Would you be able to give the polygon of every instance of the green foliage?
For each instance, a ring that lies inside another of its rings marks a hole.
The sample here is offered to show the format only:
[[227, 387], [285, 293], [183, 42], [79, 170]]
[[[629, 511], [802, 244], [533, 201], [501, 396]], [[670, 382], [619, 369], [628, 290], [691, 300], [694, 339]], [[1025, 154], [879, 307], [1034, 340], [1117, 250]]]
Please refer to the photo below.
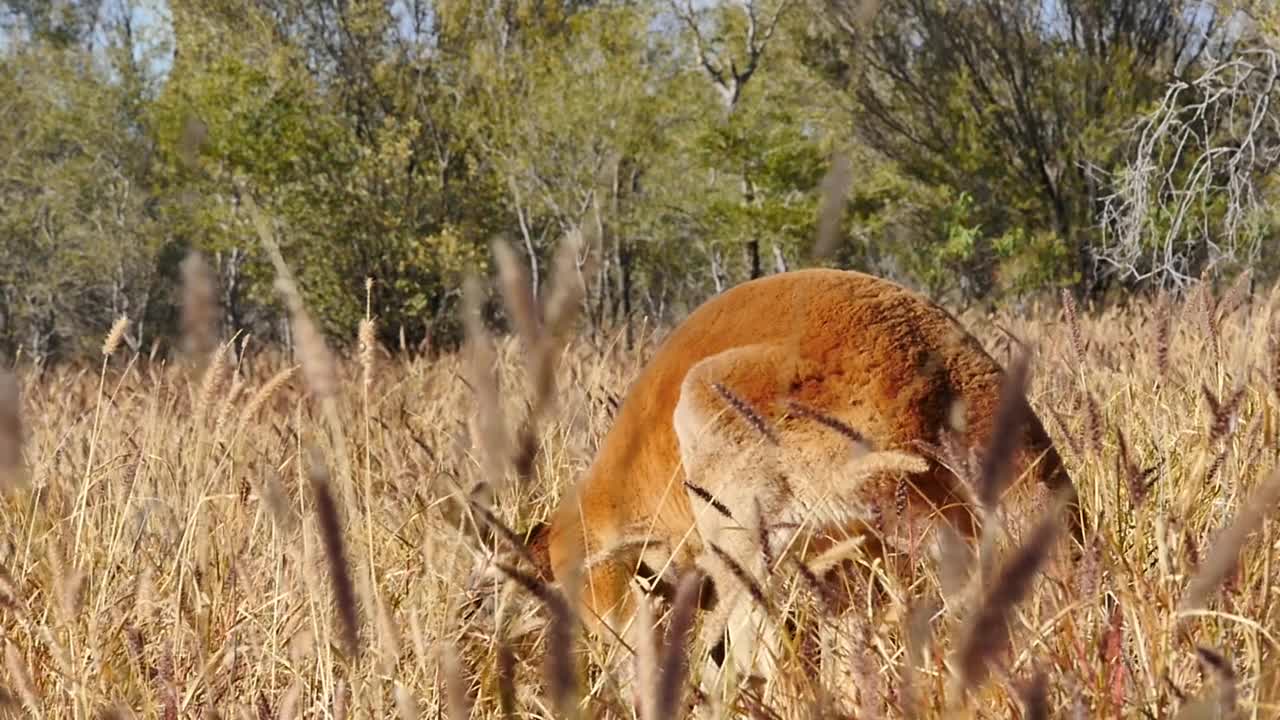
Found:
[[[450, 312], [463, 273], [478, 268], [486, 233], [485, 202], [492, 199], [463, 138], [466, 128], [441, 124], [437, 98], [430, 97], [438, 68], [385, 46], [361, 63], [362, 85], [339, 89], [327, 74], [300, 72], [311, 49], [282, 31], [267, 14], [246, 10], [219, 16], [198, 5], [174, 13], [182, 54], [154, 111], [160, 144], [169, 159], [172, 223], [188, 232], [193, 245], [215, 252], [241, 251], [247, 281], [242, 299], [246, 321], [273, 316], [271, 274], [235, 197], [237, 181], [252, 189], [279, 224], [282, 245], [309, 302], [332, 334], [349, 339], [365, 311], [364, 280], [373, 277], [378, 287], [374, 307], [389, 342], [404, 328], [411, 343], [438, 331], [448, 336], [457, 327]], [[373, 5], [354, 5], [350, 19], [358, 34], [377, 34], [380, 23], [390, 22]], [[193, 165], [186, 162], [190, 124], [209, 128]], [[344, 112], [342, 101], [360, 110]]]
[[815, 228], [817, 196], [815, 191], [826, 169], [821, 143], [804, 132], [798, 114], [778, 102], [781, 97], [748, 96], [730, 117], [703, 129], [695, 141], [698, 152], [696, 157], [707, 173], [716, 177], [712, 198], [707, 207], [709, 241], [728, 247], [738, 246], [748, 239], [758, 240], [769, 249], [776, 246], [793, 259], [809, 248]]
[[[501, 236], [521, 250], [543, 292], [557, 243], [576, 227], [592, 239], [587, 321], [597, 331], [638, 318], [672, 320], [721, 287], [809, 259], [828, 161], [836, 151], [854, 157], [853, 182], [831, 265], [869, 270], [952, 300], [1013, 297], [1068, 283], [1094, 290], [1106, 280], [1098, 269], [1100, 199], [1120, 181], [1133, 153], [1131, 128], [1164, 94], [1168, 78], [1199, 67], [1182, 21], [1142, 25], [1126, 18], [1179, 11], [1161, 0], [986, 0], [960, 3], [884, 0], [875, 17], [840, 2], [827, 7], [763, 0], [753, 3], [585, 2], [348, 0], [142, 0], [168, 25], [141, 29], [133, 0], [111, 9], [96, 0], [44, 3], [4, 0], [7, 22], [0, 64], [0, 149], [7, 163], [0, 189], [0, 348], [63, 357], [90, 349], [118, 312], [131, 314], [138, 343], [168, 342], [176, 331], [177, 266], [190, 248], [205, 252], [219, 273], [224, 331], [246, 330], [263, 339], [288, 337], [269, 267], [242, 204], [246, 192], [268, 213], [312, 311], [335, 340], [348, 342], [366, 311], [365, 281], [374, 279], [371, 307], [387, 345], [457, 342], [459, 289], [467, 273], [486, 272], [490, 242]], [[1157, 208], [1142, 220], [1153, 236], [1174, 221]], [[1250, 232], [1273, 234], [1274, 217], [1250, 218]], [[1049, 8], [1076, 14], [1077, 26], [1053, 24]], [[1221, 218], [1226, 206], [1214, 195], [1202, 207]], [[1273, 184], [1260, 179], [1264, 201], [1275, 196]], [[1259, 27], [1276, 26], [1274, 14], [1262, 13]]]
[[[855, 23], [836, 7], [830, 23], [806, 37], [801, 56], [854, 106], [853, 119], [860, 138], [892, 160], [897, 170], [929, 191], [944, 189], [943, 198], [962, 193], [972, 199], [966, 224], [978, 228], [978, 234], [936, 243], [939, 268], [955, 262], [957, 247], [966, 248], [967, 295], [997, 295], [1047, 283], [1075, 283], [1084, 290], [1099, 289], [1107, 280], [1095, 258], [1101, 243], [1100, 222], [1101, 199], [1115, 188], [1110, 180], [1128, 161], [1133, 122], [1164, 95], [1169, 80], [1196, 76], [1210, 43], [1221, 43], [1227, 9], [1159, 0], [1109, 0], [1103, 2], [1020, 0], [944, 3], [921, 0], [885, 0], [873, 22]], [[937, 223], [947, 224], [954, 209], [946, 202], [934, 205], [942, 215], [917, 226], [923, 236]], [[1216, 53], [1231, 53], [1230, 46], [1218, 44]], [[1206, 26], [1214, 31], [1207, 40], [1202, 31]]]
[[149, 147], [139, 135], [127, 86], [105, 82], [103, 69], [94, 66], [85, 52], [41, 43], [11, 51], [0, 60], [0, 95], [6, 99], [0, 111], [0, 145], [5, 171], [0, 190], [0, 346], [23, 347], [29, 354], [74, 353], [101, 340], [84, 336], [105, 329], [115, 313], [128, 312], [145, 325], [158, 294], [154, 268], [164, 241], [148, 212], [143, 172]]

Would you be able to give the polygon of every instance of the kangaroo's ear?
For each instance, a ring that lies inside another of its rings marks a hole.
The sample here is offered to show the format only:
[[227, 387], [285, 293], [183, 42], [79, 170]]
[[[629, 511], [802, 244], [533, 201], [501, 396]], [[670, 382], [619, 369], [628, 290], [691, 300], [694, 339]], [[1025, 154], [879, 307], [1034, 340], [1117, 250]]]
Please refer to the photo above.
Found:
[[524, 541], [527, 549], [535, 564], [535, 568], [540, 578], [546, 582], [552, 582], [554, 579], [549, 556], [550, 532], [550, 522], [535, 522], [524, 534]]

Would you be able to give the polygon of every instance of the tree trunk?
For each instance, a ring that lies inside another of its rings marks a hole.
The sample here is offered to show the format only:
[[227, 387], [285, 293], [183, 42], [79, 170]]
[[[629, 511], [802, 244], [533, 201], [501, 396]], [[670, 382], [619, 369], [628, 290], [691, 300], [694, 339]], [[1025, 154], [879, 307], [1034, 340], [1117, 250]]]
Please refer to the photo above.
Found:
[[713, 249], [711, 256], [711, 272], [716, 295], [723, 292], [725, 288], [725, 282], [723, 274], [723, 268], [720, 253], [718, 249]]
[[518, 208], [517, 215], [526, 252], [529, 258], [531, 291], [535, 302], [539, 297], [541, 283], [538, 259], [534, 241], [525, 218], [523, 210]]
[[224, 329], [228, 336], [243, 328], [244, 316], [242, 298], [242, 269], [246, 255], [240, 247], [233, 247], [224, 260], [222, 251], [214, 255], [220, 271], [223, 291], [222, 304]]
[[599, 265], [599, 279], [598, 283], [599, 291], [597, 299], [597, 327], [603, 331], [610, 318], [609, 314], [613, 292], [612, 283], [611, 259], [605, 255], [602, 243], [602, 256]]
[[[747, 260], [750, 271], [749, 278], [754, 279], [763, 276], [759, 238], [754, 236], [753, 230], [753, 236], [748, 239], [746, 247]], [[745, 173], [742, 184], [744, 205], [747, 209], [755, 205], [755, 189], [752, 180]]]
[[773, 245], [773, 250], [775, 269], [775, 273], [784, 273], [788, 271], [786, 259], [780, 246], [776, 245]]
[[632, 265], [633, 255], [629, 246], [619, 238], [617, 244], [617, 260], [620, 276], [622, 313], [625, 331], [625, 346], [627, 350], [632, 350], [634, 342], [632, 320]]

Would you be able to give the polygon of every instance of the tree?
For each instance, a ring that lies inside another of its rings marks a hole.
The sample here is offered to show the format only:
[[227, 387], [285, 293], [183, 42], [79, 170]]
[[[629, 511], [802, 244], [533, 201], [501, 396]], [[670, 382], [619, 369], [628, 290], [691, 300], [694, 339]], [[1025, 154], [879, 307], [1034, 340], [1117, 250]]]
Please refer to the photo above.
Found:
[[[477, 170], [476, 149], [459, 125], [448, 86], [450, 67], [424, 52], [410, 25], [403, 34], [388, 2], [314, 3], [262, 0], [255, 3], [173, 3], [179, 53], [164, 95], [155, 105], [155, 121], [167, 162], [169, 220], [192, 244], [208, 249], [222, 260], [224, 278], [244, 278], [244, 320], [259, 324], [276, 322], [269, 272], [236, 196], [236, 182], [245, 181], [280, 225], [282, 243], [307, 298], [332, 334], [349, 339], [365, 310], [364, 281], [375, 279], [374, 312], [380, 317], [384, 343], [397, 343], [401, 329], [411, 344], [432, 337], [450, 342], [457, 334], [454, 310], [463, 273], [478, 266], [494, 222], [489, 212], [495, 191]], [[191, 164], [185, 138], [192, 123], [208, 130]]]
[[[775, 0], [769, 4], [761, 0], [745, 0], [740, 4], [713, 4], [701, 12], [696, 11], [691, 0], [669, 0], [673, 12], [687, 30], [692, 42], [694, 56], [721, 97], [727, 117], [717, 136], [708, 138], [726, 152], [726, 159], [736, 162], [732, 171], [739, 176], [741, 203], [747, 215], [755, 214], [762, 189], [755, 171], [762, 163], [762, 158], [750, 150], [764, 150], [767, 146], [758, 145], [746, 134], [733, 132], [743, 128], [743, 124], [734, 122], [748, 85], [760, 69], [785, 13], [793, 6], [790, 0]], [[743, 237], [749, 278], [757, 278], [763, 274], [761, 243], [754, 222], [739, 224]], [[722, 286], [718, 257], [713, 256], [718, 266], [712, 269], [719, 290]], [[710, 15], [710, 28], [702, 19]], [[740, 45], [740, 51], [734, 51], [732, 45]], [[775, 252], [782, 252], [775, 244]]]
[[128, 313], [134, 321], [133, 339], [144, 342], [164, 319], [162, 278], [166, 240], [152, 213], [149, 191], [153, 152], [145, 133], [142, 108], [152, 93], [152, 79], [143, 74], [154, 48], [142, 46], [130, 31], [130, 9], [118, 14], [100, 13], [98, 3], [48, 4], [11, 2], [6, 7], [18, 21], [0, 63], [0, 145], [5, 171], [0, 181], [0, 239], [0, 348], [10, 352], [20, 345], [28, 355], [49, 359], [75, 354], [98, 341], [117, 314]]
[[1095, 254], [1105, 272], [1131, 284], [1153, 284], [1169, 289], [1185, 289], [1206, 273], [1226, 268], [1230, 273], [1254, 268], [1265, 258], [1263, 239], [1276, 233], [1266, 191], [1274, 186], [1274, 172], [1280, 160], [1280, 118], [1275, 107], [1280, 99], [1280, 50], [1265, 47], [1246, 49], [1221, 62], [1211, 62], [1203, 73], [1187, 82], [1173, 82], [1156, 107], [1136, 121], [1133, 148], [1128, 160], [1110, 180], [1111, 193], [1103, 197], [1102, 236]]
[[1194, 72], [1207, 49], [1220, 45], [1222, 21], [1231, 11], [1219, 5], [1177, 0], [966, 0], [947, 4], [928, 0], [885, 0], [868, 28], [839, 20], [848, 16], [848, 8], [835, 2], [828, 31], [809, 45], [809, 61], [856, 101], [854, 121], [862, 140], [891, 158], [904, 175], [927, 186], [963, 191], [970, 199], [965, 224], [978, 229], [961, 269], [972, 280], [970, 293], [981, 295], [1049, 280], [1071, 282], [1084, 292], [1100, 289], [1103, 278], [1095, 264], [1100, 199], [1107, 191], [1087, 168], [1113, 169], [1124, 160], [1124, 123], [1162, 94], [1167, 80]]
[[0, 19], [7, 20], [5, 30], [11, 34], [17, 32], [38, 43], [57, 49], [79, 48], [86, 49], [91, 36], [98, 27], [103, 13], [103, 0], [83, 0], [55, 3], [44, 0], [4, 0], [0, 7]]

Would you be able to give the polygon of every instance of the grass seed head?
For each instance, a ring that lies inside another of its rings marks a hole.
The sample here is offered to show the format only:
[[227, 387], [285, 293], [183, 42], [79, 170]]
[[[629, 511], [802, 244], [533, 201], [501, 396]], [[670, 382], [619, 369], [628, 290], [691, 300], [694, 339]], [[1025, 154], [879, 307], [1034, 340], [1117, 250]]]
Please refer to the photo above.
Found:
[[1219, 535], [1183, 594], [1181, 605], [1183, 611], [1200, 609], [1236, 567], [1240, 551], [1251, 534], [1260, 527], [1267, 516], [1275, 512], [1280, 501], [1280, 470], [1274, 470], [1241, 505], [1234, 519]]
[[252, 395], [246, 404], [241, 415], [241, 424], [246, 425], [256, 419], [264, 406], [279, 390], [285, 383], [289, 381], [297, 370], [297, 366], [288, 366], [278, 371]]
[[790, 401], [788, 405], [791, 412], [800, 417], [812, 420], [846, 438], [853, 446], [857, 453], [869, 452], [875, 448], [861, 432], [847, 423], [829, 414], [807, 406], [795, 401]]
[[1023, 710], [1023, 720], [1049, 720], [1050, 715], [1048, 693], [1048, 677], [1043, 671], [1036, 671], [1028, 681], [1021, 686], [1019, 694]]
[[751, 404], [719, 382], [711, 384], [714, 391], [740, 416], [746, 421], [764, 438], [772, 445], [779, 445], [779, 439], [773, 428]]
[[411, 691], [400, 683], [396, 683], [394, 689], [395, 702], [398, 716], [400, 720], [418, 720], [419, 716], [419, 710], [415, 699]]
[[676, 597], [672, 607], [662, 654], [661, 668], [656, 695], [653, 702], [655, 718], [675, 718], [682, 704], [688, 671], [690, 634], [698, 609], [703, 577], [700, 571], [692, 570], [685, 573], [677, 585]]
[[1053, 509], [1044, 515], [1022, 546], [1016, 550], [1002, 568], [987, 591], [969, 623], [957, 653], [961, 684], [966, 689], [976, 688], [987, 676], [989, 664], [1007, 647], [1009, 640], [1007, 624], [1010, 613], [1027, 595], [1038, 572], [1048, 558], [1059, 529], [1063, 502], [1060, 498]]
[[504, 242], [493, 242], [493, 251], [498, 269], [499, 285], [506, 310], [520, 338], [526, 347], [526, 351], [531, 352], [538, 346], [542, 331], [542, 323], [535, 299], [536, 288], [533, 288], [528, 270], [509, 245]]
[[484, 466], [486, 483], [497, 486], [504, 482], [511, 455], [511, 443], [501, 403], [496, 354], [490, 337], [482, 319], [483, 289], [478, 279], [469, 276], [464, 285], [464, 324], [467, 346], [467, 377], [475, 397], [476, 410], [475, 423], [476, 439]]
[[812, 253], [814, 261], [820, 262], [831, 257], [841, 240], [840, 227], [847, 204], [848, 195], [852, 185], [853, 171], [852, 158], [848, 152], [838, 152], [833, 155], [831, 164], [820, 186], [820, 205], [818, 213], [817, 236]]
[[1066, 320], [1070, 345], [1074, 355], [1074, 359], [1077, 364], [1085, 362], [1085, 347], [1075, 299], [1069, 290], [1064, 288], [1061, 292], [1064, 314]]
[[1157, 375], [1162, 384], [1167, 384], [1170, 376], [1170, 357], [1174, 315], [1171, 300], [1167, 292], [1162, 291], [1159, 296], [1155, 312], [1155, 356]]
[[102, 356], [109, 357], [114, 354], [124, 339], [130, 323], [130, 321], [127, 315], [120, 315], [113, 324], [105, 337], [102, 347]]
[[357, 337], [359, 358], [362, 374], [363, 387], [367, 390], [372, 386], [376, 366], [377, 352], [376, 322], [373, 318], [365, 317], [359, 323]]
[[16, 645], [12, 642], [6, 642], [4, 651], [5, 657], [5, 665], [15, 692], [28, 711], [37, 717], [42, 714], [41, 702], [27, 665], [23, 659]]
[[[553, 264], [553, 281], [544, 305], [544, 319], [549, 334], [556, 342], [559, 348], [568, 340], [569, 333], [580, 313], [586, 294], [585, 278], [591, 277], [594, 271], [596, 258], [581, 230], [574, 228], [558, 244]], [[580, 256], [586, 251], [586, 256], [580, 262]]]
[[756, 604], [767, 611], [771, 608], [768, 598], [763, 588], [757, 581], [742, 565], [739, 561], [717, 544], [713, 542], [707, 545], [719, 560], [728, 568], [731, 573], [743, 586]]
[[22, 419], [20, 386], [17, 377], [9, 371], [0, 367], [0, 486], [11, 486], [17, 483], [23, 475], [23, 459], [24, 429]]
[[181, 322], [183, 350], [201, 363], [217, 344], [218, 307], [217, 284], [212, 270], [200, 252], [191, 250], [180, 266], [182, 289]]
[[1006, 373], [999, 400], [990, 441], [981, 462], [978, 479], [977, 494], [979, 501], [988, 509], [994, 509], [1014, 470], [1014, 458], [1021, 444], [1025, 423], [1030, 411], [1025, 396], [1029, 372], [1029, 357], [1025, 352], [1017, 356]]
[[470, 686], [463, 673], [463, 666], [457, 650], [452, 643], [445, 642], [441, 648], [441, 671], [444, 681], [447, 704], [447, 716], [449, 720], [468, 720], [471, 715], [471, 707]]
[[233, 346], [231, 342], [226, 342], [218, 345], [206, 365], [196, 397], [193, 412], [193, 417], [199, 420], [204, 420], [215, 403], [215, 398], [221, 391], [231, 367], [229, 359]]
[[307, 386], [315, 397], [320, 400], [326, 400], [335, 397], [338, 391], [338, 383], [335, 363], [322, 333], [312, 320], [310, 315], [304, 308], [298, 307], [293, 314], [293, 328], [296, 341], [298, 354]]
[[1216, 680], [1218, 687], [1218, 708], [1222, 717], [1231, 717], [1235, 713], [1237, 702], [1237, 676], [1230, 662], [1219, 651], [1201, 645], [1197, 650], [1197, 655], [1202, 664], [1209, 669]]
[[329, 473], [319, 453], [313, 449], [310, 453], [309, 466], [309, 475], [317, 520], [324, 549], [334, 600], [340, 638], [343, 648], [350, 658], [355, 659], [360, 652], [359, 633], [359, 611], [347, 556], [341, 518], [330, 485]]

